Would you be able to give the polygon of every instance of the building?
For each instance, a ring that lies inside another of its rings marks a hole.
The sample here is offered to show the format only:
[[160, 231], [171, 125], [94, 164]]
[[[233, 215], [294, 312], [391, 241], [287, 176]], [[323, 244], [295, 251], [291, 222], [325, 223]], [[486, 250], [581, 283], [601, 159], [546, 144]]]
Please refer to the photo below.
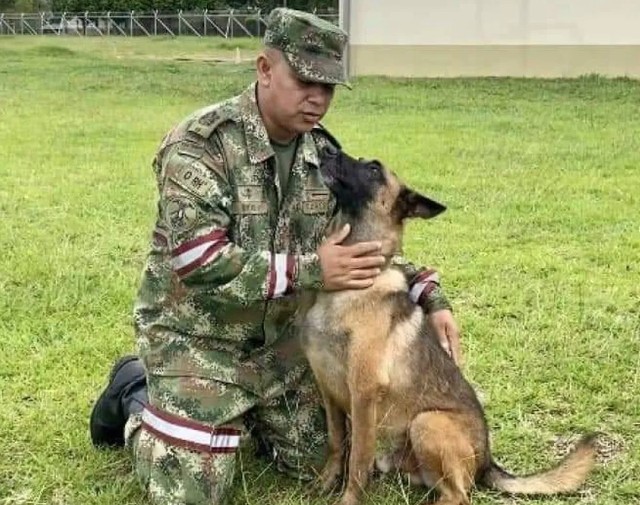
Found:
[[348, 55], [350, 76], [379, 75], [422, 77], [481, 76], [570, 77], [595, 73], [608, 76], [625, 76], [640, 78], [640, 0], [340, 0], [340, 24], [351, 35]]

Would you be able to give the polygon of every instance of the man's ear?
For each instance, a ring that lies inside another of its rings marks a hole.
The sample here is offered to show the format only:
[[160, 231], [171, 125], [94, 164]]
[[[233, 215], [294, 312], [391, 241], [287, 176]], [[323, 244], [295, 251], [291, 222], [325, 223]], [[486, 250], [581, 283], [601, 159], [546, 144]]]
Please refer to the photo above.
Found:
[[263, 51], [258, 56], [256, 60], [257, 79], [263, 87], [268, 87], [271, 81], [272, 66], [272, 62], [269, 57], [267, 52]]
[[431, 199], [406, 187], [403, 187], [398, 197], [399, 216], [401, 220], [408, 218], [418, 218], [429, 219], [435, 217], [446, 210], [446, 206]]

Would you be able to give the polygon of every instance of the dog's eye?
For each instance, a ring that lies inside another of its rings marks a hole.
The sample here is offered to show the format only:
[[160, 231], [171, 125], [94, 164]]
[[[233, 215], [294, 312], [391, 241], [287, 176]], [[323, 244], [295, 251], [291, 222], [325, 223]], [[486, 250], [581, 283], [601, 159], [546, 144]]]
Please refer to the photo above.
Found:
[[377, 171], [381, 170], [381, 166], [379, 162], [375, 161], [374, 161], [370, 163], [370, 168], [375, 171]]

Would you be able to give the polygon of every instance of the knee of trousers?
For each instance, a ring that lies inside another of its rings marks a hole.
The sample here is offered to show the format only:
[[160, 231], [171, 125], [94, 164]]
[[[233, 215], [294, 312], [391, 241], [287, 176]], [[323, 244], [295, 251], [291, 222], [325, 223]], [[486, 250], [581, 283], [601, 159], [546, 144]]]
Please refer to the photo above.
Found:
[[127, 442], [133, 456], [135, 472], [139, 482], [153, 505], [215, 505], [224, 504], [229, 497], [235, 473], [236, 457], [236, 449], [202, 451], [174, 440], [169, 440], [139, 420], [133, 419], [126, 426], [131, 429]]

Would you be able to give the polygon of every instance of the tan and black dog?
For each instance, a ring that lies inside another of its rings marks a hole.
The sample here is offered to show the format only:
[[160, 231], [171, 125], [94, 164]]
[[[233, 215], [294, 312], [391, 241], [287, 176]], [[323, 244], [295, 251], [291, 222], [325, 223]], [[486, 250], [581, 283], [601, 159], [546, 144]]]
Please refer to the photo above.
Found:
[[[495, 464], [490, 451], [488, 430], [481, 404], [459, 369], [428, 330], [422, 310], [410, 300], [405, 275], [388, 265], [377, 278], [373, 286], [367, 289], [320, 293], [301, 317], [303, 346], [323, 397], [328, 424], [329, 454], [321, 478], [323, 489], [329, 492], [342, 475], [346, 447], [350, 446], [348, 458], [348, 480], [340, 505], [353, 505], [359, 501], [374, 465], [383, 471], [396, 470], [407, 472], [413, 481], [439, 490], [439, 505], [469, 505], [469, 492], [476, 483], [512, 494], [551, 494], [575, 491], [583, 482], [595, 463], [595, 435], [585, 436], [566, 457], [552, 469], [524, 477], [511, 476]], [[381, 240], [385, 256], [390, 257], [400, 246], [404, 221], [409, 218], [431, 218], [446, 210], [444, 206], [408, 188], [390, 171], [376, 161], [355, 160], [342, 152], [331, 150], [324, 152], [320, 173], [336, 198], [341, 218], [352, 226], [349, 242]], [[346, 440], [346, 418], [350, 420], [350, 440]]]

